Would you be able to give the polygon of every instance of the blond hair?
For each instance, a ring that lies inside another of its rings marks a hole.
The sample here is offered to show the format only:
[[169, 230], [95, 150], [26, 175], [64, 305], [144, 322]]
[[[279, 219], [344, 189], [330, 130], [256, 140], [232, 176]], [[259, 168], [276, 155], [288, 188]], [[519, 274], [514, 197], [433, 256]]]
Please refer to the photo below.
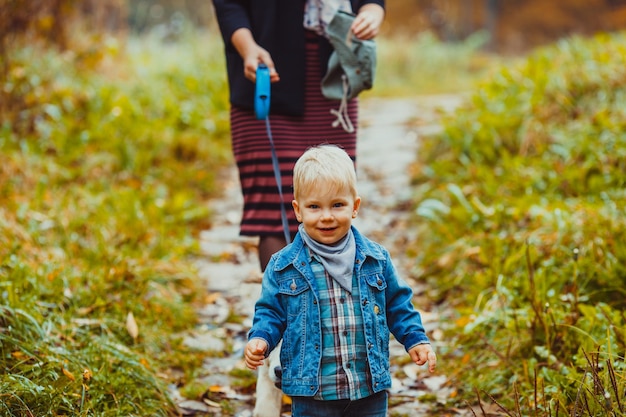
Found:
[[354, 198], [357, 198], [356, 177], [356, 172], [354, 163], [348, 154], [338, 146], [325, 144], [309, 148], [297, 161], [294, 167], [293, 174], [293, 189], [294, 197], [297, 201], [300, 196], [305, 195], [309, 191], [318, 187], [322, 184], [332, 184], [334, 190], [348, 189]]

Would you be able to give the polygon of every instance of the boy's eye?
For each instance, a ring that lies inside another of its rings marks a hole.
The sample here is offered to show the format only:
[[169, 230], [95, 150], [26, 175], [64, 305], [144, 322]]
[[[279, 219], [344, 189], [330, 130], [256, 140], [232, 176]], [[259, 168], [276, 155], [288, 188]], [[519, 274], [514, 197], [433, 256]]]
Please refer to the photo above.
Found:
[[344, 205], [344, 203], [338, 202], [336, 203], [332, 206], [339, 208], [339, 207], [343, 207]]
[[310, 204], [309, 207], [311, 209], [315, 209], [319, 208], [319, 206], [315, 204]]

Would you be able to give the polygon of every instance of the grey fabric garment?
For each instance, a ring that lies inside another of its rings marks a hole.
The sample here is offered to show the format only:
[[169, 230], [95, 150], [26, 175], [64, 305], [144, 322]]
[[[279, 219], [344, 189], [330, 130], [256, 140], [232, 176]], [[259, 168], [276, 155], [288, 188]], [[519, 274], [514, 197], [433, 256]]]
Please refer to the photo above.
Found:
[[[349, 13], [338, 11], [326, 28], [327, 36], [334, 49], [329, 60], [327, 72], [322, 81], [322, 93], [327, 99], [342, 100], [354, 98], [362, 91], [373, 88], [376, 63], [376, 46], [374, 40], [361, 40], [353, 36], [350, 28], [355, 16]], [[347, 80], [347, 86], [343, 83]]]
[[299, 232], [304, 242], [309, 248], [313, 254], [317, 255], [326, 271], [342, 288], [351, 293], [352, 289], [352, 280], [356, 251], [356, 243], [351, 228], [348, 234], [333, 246], [322, 244], [312, 239], [306, 232], [302, 224], [299, 227]]
[[303, 25], [307, 29], [315, 31], [319, 35], [326, 36], [325, 29], [334, 16], [337, 10], [352, 12], [352, 9], [350, 0], [306, 0], [305, 4], [304, 19]]

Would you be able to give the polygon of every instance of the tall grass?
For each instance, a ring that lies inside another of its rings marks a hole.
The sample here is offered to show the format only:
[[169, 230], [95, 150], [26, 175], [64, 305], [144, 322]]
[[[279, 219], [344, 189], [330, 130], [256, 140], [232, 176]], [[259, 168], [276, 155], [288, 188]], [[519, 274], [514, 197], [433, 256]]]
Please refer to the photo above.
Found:
[[449, 373], [462, 389], [461, 399], [490, 401], [511, 416], [626, 416], [626, 365], [626, 289], [626, 181], [626, 115], [624, 108], [626, 93], [626, 35], [608, 34], [589, 39], [571, 38], [539, 50], [518, 65], [503, 66], [477, 88], [464, 107], [445, 121], [443, 133], [424, 141], [414, 179], [417, 195], [415, 217], [421, 231], [414, 245], [417, 273], [434, 287], [433, 298], [455, 305], [455, 315], [448, 318], [449, 349], [444, 351]]
[[198, 253], [197, 234], [211, 221], [207, 201], [219, 191], [214, 176], [229, 160], [225, 77], [217, 43], [206, 44], [206, 37], [188, 37], [185, 49], [148, 39], [136, 40], [127, 46], [114, 39], [93, 38], [88, 48], [62, 53], [26, 45], [12, 50], [10, 74], [1, 87], [11, 96], [13, 111], [3, 115], [0, 141], [0, 335], [0, 414], [8, 416], [86, 415], [119, 416], [174, 415], [175, 408], [166, 389], [168, 370], [178, 366], [190, 375], [199, 360], [183, 348], [177, 334], [196, 325], [194, 305], [204, 293], [190, 261]]

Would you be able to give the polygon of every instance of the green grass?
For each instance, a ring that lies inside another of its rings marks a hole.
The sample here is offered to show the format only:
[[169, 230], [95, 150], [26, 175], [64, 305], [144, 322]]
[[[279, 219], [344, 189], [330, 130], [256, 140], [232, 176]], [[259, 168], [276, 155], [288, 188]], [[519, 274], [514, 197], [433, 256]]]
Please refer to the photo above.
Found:
[[511, 415], [561, 416], [572, 415], [603, 416], [626, 416], [626, 368], [623, 364], [626, 350], [626, 176], [626, 68], [626, 37], [622, 34], [606, 34], [590, 39], [572, 38], [536, 51], [521, 63], [501, 67], [470, 96], [465, 106], [445, 120], [443, 133], [427, 139], [420, 150], [413, 183], [417, 197], [415, 201], [415, 220], [420, 232], [410, 251], [416, 254], [416, 274], [430, 282], [433, 299], [455, 307], [455, 316], [445, 318], [447, 338], [442, 359], [444, 370], [461, 389], [459, 400], [497, 402]]
[[[211, 218], [206, 201], [220, 189], [215, 179], [218, 169], [230, 161], [225, 80], [218, 45], [206, 47], [206, 38], [189, 38], [185, 50], [146, 39], [122, 47], [112, 38], [85, 51], [61, 54], [27, 46], [12, 51], [10, 73], [2, 85], [13, 105], [3, 116], [0, 143], [3, 162], [0, 168], [0, 400], [0, 414], [9, 416], [86, 415], [113, 416], [171, 415], [175, 409], [165, 388], [169, 369], [179, 366], [190, 376], [201, 361], [181, 346], [176, 334], [195, 325], [195, 307], [204, 293], [190, 259], [198, 254], [197, 233], [207, 227]], [[126, 325], [129, 312], [135, 318], [139, 333], [135, 338]]]

